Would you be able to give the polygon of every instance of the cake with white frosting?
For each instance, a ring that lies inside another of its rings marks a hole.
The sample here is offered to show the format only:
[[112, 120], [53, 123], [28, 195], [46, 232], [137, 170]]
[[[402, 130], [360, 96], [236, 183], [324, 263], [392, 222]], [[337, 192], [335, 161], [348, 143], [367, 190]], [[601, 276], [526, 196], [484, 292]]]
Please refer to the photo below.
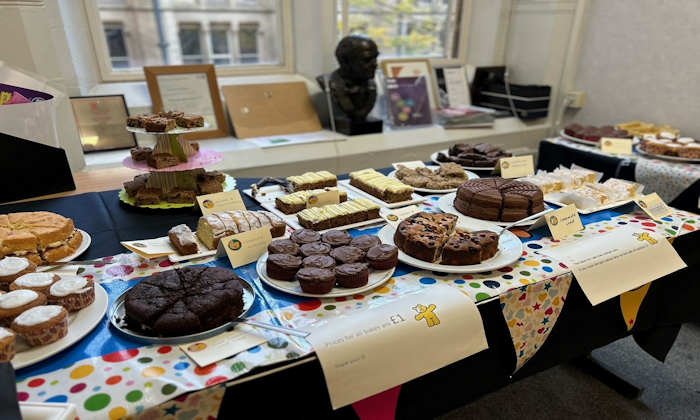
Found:
[[43, 305], [36, 306], [23, 312], [14, 319], [11, 326], [12, 330], [25, 340], [29, 345], [34, 346], [45, 345], [56, 341], [65, 336], [68, 332], [68, 312], [64, 307], [56, 305]]
[[10, 256], [0, 259], [0, 290], [4, 291], [8, 291], [11, 283], [21, 276], [36, 270], [36, 264], [26, 258]]
[[0, 327], [0, 363], [5, 362], [11, 361], [15, 354], [16, 342], [16, 338], [15, 334], [12, 330], [5, 328]]
[[32, 290], [16, 290], [5, 294], [0, 295], [0, 326], [9, 326], [16, 317], [25, 311], [33, 307], [43, 305], [47, 302], [46, 296]]
[[88, 306], [94, 302], [95, 296], [94, 284], [92, 280], [84, 277], [72, 275], [62, 275], [61, 278], [52, 285], [49, 290], [48, 300], [50, 304], [59, 305], [64, 307], [70, 312], [77, 311]]
[[26, 289], [41, 293], [48, 296], [50, 287], [56, 282], [62, 278], [57, 274], [49, 272], [39, 272], [37, 273], [29, 273], [19, 277], [10, 285], [10, 290]]

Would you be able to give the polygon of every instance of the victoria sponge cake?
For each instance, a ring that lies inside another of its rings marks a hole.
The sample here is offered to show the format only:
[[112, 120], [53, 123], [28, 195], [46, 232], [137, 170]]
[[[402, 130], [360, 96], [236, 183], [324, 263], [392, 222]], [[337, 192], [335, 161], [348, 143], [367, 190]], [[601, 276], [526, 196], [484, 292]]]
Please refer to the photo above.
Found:
[[82, 234], [75, 227], [72, 219], [51, 212], [39, 211], [4, 214], [0, 214], [0, 257], [9, 256], [24, 257], [36, 264], [43, 264], [55, 262], [68, 256], [75, 252], [82, 242]]

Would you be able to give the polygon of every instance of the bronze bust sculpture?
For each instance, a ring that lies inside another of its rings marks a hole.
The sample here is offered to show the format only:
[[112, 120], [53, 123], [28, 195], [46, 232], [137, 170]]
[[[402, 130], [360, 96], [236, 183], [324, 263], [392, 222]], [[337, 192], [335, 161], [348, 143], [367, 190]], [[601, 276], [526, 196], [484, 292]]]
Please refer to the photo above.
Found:
[[[357, 134], [381, 131], [381, 121], [375, 120], [367, 120], [367, 116], [375, 105], [377, 90], [374, 78], [377, 67], [378, 48], [375, 42], [367, 37], [353, 35], [342, 38], [334, 52], [340, 67], [331, 73], [327, 81], [334, 107], [345, 115], [336, 115], [336, 125], [338, 130], [347, 134]], [[327, 87], [323, 75], [316, 78], [324, 91]]]

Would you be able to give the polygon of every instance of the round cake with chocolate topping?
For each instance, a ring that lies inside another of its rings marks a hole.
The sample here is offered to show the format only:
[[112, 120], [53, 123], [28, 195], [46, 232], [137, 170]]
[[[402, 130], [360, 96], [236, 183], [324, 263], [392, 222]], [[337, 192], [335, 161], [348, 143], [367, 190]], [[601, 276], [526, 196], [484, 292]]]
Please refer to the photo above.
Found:
[[279, 254], [300, 255], [300, 248], [298, 244], [293, 241], [289, 239], [279, 239], [271, 242], [268, 246], [268, 250], [269, 254]]
[[525, 182], [496, 177], [492, 178], [482, 178], [470, 180], [461, 185], [458, 190], [453, 204], [456, 209], [464, 215], [484, 220], [510, 222], [519, 220], [544, 210], [543, 194], [540, 188], [533, 184]]
[[321, 238], [322, 242], [326, 243], [334, 247], [342, 246], [347, 245], [352, 241], [352, 237], [346, 230], [330, 230], [324, 233]]
[[335, 259], [327, 255], [313, 255], [303, 259], [302, 263], [303, 267], [309, 267], [329, 269], [335, 269], [336, 265]]
[[314, 230], [310, 229], [301, 229], [293, 231], [290, 236], [291, 240], [300, 245], [310, 243], [317, 242], [321, 240], [321, 235]]
[[299, 284], [303, 292], [313, 294], [325, 294], [330, 292], [335, 285], [335, 276], [333, 270], [311, 267], [301, 269], [297, 272], [295, 277]]
[[360, 262], [364, 260], [366, 253], [361, 249], [354, 246], [342, 246], [333, 249], [330, 254], [331, 257], [335, 258], [338, 264], [342, 264]]
[[268, 276], [274, 279], [289, 281], [293, 280], [296, 272], [300, 267], [302, 262], [301, 257], [287, 254], [270, 254], [267, 259], [266, 266], [266, 271]]
[[331, 247], [329, 244], [321, 242], [316, 242], [312, 243], [308, 243], [301, 246], [301, 252], [303, 257], [307, 257], [313, 255], [327, 255], [331, 252]]

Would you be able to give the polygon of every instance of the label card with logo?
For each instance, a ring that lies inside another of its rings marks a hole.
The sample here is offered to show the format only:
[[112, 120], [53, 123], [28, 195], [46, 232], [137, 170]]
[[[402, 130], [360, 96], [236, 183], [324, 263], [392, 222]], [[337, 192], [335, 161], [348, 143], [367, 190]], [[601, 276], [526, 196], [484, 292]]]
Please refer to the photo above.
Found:
[[653, 219], [658, 220], [664, 217], [668, 216], [672, 214], [672, 210], [666, 204], [657, 193], [652, 193], [641, 197], [634, 200], [643, 211]]
[[617, 154], [632, 154], [632, 139], [615, 138], [603, 137], [600, 142], [601, 151], [606, 153]]
[[220, 240], [217, 252], [217, 258], [226, 254], [233, 268], [248, 264], [255, 261], [265, 253], [272, 239], [269, 225], [261, 228], [225, 237]]
[[183, 344], [179, 346], [181, 350], [187, 354], [198, 366], [203, 367], [227, 358], [261, 344], [267, 341], [266, 337], [256, 334], [253, 328], [241, 324], [237, 324], [234, 330], [225, 332], [210, 338], [192, 343]]
[[555, 210], [548, 212], [535, 222], [528, 230], [533, 230], [545, 225], [546, 223], [554, 240], [559, 240], [569, 235], [584, 229], [577, 209], [573, 203]]
[[523, 156], [519, 156], [507, 158], [501, 158], [497, 167], [500, 171], [501, 178], [517, 178], [534, 175], [534, 163], [532, 155], [525, 155]]
[[331, 399], [331, 405], [336, 409], [409, 381], [488, 348], [482, 320], [475, 303], [458, 289], [446, 285], [438, 284], [400, 297], [393, 301], [354, 313], [351, 318], [334, 318], [312, 329], [306, 340], [312, 344], [321, 363]]
[[539, 253], [548, 255], [564, 263], [570, 268], [590, 302], [595, 305], [681, 269], [687, 266], [665, 237], [659, 234], [631, 226], [614, 229], [603, 234], [597, 234], [583, 239], [560, 244], [559, 247], [543, 249]]
[[137, 254], [147, 259], [152, 259], [177, 253], [170, 242], [169, 237], [161, 237], [159, 238], [142, 240], [128, 241], [122, 241], [121, 243], [124, 247]]
[[401, 221], [417, 212], [421, 211], [419, 206], [415, 205], [405, 207], [396, 209], [388, 209], [380, 213], [380, 216], [386, 220], [391, 226], [398, 227]]
[[233, 210], [246, 210], [246, 208], [240, 193], [237, 189], [230, 191], [210, 194], [198, 196], [196, 197], [203, 215], [206, 215], [217, 212]]
[[335, 188], [330, 190], [317, 194], [310, 195], [307, 200], [307, 208], [317, 207], [321, 207], [327, 205], [334, 204], [338, 204], [340, 201], [338, 188]]
[[421, 290], [417, 293], [407, 294], [385, 304], [354, 313], [352, 318], [335, 318], [327, 320], [325, 324], [313, 328], [307, 339], [313, 346], [321, 363], [333, 408], [339, 408], [416, 378], [488, 348], [481, 316], [474, 302], [459, 290], [446, 285], [439, 284]]
[[405, 161], [407, 162], [402, 162], [392, 163], [393, 168], [398, 170], [400, 165], [410, 169], [414, 169], [422, 167], [426, 167], [425, 166], [424, 162], [420, 161]]

